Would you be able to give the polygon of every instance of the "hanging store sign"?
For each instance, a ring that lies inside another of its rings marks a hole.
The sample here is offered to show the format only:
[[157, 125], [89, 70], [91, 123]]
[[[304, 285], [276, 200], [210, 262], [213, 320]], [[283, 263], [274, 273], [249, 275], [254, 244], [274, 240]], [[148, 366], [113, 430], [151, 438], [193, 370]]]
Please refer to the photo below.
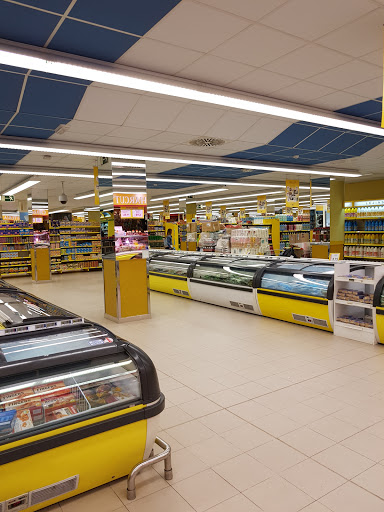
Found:
[[212, 218], [212, 202], [206, 202], [206, 216], [207, 220], [211, 220]]
[[226, 218], [226, 206], [220, 206], [220, 217], [223, 222], [225, 222]]
[[[43, 217], [33, 217], [33, 219], [32, 223], [35, 224], [43, 223]], [[10, 220], [19, 220], [17, 219], [7, 219]]]
[[299, 205], [299, 180], [286, 180], [286, 206], [289, 207], [298, 207]]
[[32, 211], [32, 215], [35, 216], [48, 216], [49, 213], [48, 210], [44, 209], [33, 209]]
[[113, 193], [113, 202], [114, 206], [147, 206], [147, 193], [128, 194], [130, 193], [124, 194], [119, 194]]
[[94, 184], [94, 202], [95, 206], [99, 206], [100, 205], [99, 192], [99, 175], [98, 170], [99, 172], [98, 166], [94, 166], [93, 168]]
[[246, 215], [245, 208], [240, 208], [239, 216], [241, 220], [242, 219], [246, 218]]
[[267, 202], [266, 195], [262, 195], [257, 197], [257, 213], [267, 213]]
[[169, 200], [164, 200], [163, 203], [163, 210], [165, 219], [169, 220], [170, 218], [170, 209]]

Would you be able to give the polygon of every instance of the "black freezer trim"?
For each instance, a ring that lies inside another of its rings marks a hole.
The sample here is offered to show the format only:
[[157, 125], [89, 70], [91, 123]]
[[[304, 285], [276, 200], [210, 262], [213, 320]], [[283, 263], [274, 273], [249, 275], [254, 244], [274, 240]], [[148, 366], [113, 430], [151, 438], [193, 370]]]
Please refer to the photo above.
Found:
[[384, 315], [384, 308], [380, 307], [377, 307], [376, 312], [377, 315]]
[[380, 302], [381, 296], [382, 290], [383, 292], [384, 282], [384, 277], [382, 277], [378, 282], [376, 286], [374, 291], [373, 304], [374, 307], [379, 307], [381, 306]]
[[254, 288], [250, 287], [246, 287], [231, 285], [224, 283], [220, 283], [206, 280], [206, 281], [194, 278], [191, 278], [190, 281], [195, 283], [212, 286], [223, 288], [232, 289], [240, 291], [248, 292], [252, 293]]
[[273, 291], [272, 290], [258, 289], [257, 292], [259, 294], [269, 295], [283, 298], [301, 301], [305, 302], [309, 302], [316, 303], [324, 305], [328, 305], [328, 299], [324, 298], [315, 298], [317, 297], [311, 298], [306, 296], [294, 295], [292, 294]]
[[[162, 393], [158, 402], [136, 411], [129, 412], [123, 415], [105, 420], [98, 423], [87, 425], [71, 431], [62, 433], [51, 437], [26, 444], [0, 452], [0, 465], [6, 464], [74, 442], [117, 428], [136, 422], [153, 417], [159, 414], [164, 410], [165, 404], [165, 398]], [[64, 424], [60, 424], [58, 428], [64, 427]]]

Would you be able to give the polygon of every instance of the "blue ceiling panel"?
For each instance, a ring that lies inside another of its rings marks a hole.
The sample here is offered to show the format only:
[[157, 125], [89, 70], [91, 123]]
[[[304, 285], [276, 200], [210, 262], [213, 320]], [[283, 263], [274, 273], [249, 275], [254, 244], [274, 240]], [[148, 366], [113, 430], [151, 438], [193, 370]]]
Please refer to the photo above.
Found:
[[383, 143], [383, 140], [381, 139], [376, 138], [372, 137], [366, 137], [356, 144], [348, 148], [345, 152], [349, 155], [355, 156], [359, 156], [374, 148], [379, 145]]
[[47, 13], [19, 5], [1, 1], [0, 4], [0, 37], [4, 39], [40, 46], [45, 44], [60, 18], [56, 15]]
[[3, 133], [3, 135], [19, 137], [26, 137], [42, 139], [47, 139], [54, 134], [54, 130], [48, 130], [33, 128], [14, 126], [9, 125]]
[[18, 113], [12, 121], [11, 126], [27, 127], [43, 129], [48, 130], [54, 130], [61, 124], [66, 124], [71, 120], [66, 118], [58, 118], [54, 117], [40, 116], [32, 114], [28, 114]]
[[33, 114], [51, 117], [59, 117], [72, 119], [86, 90], [85, 86], [50, 80], [43, 79], [34, 77], [30, 77], [27, 82], [20, 110], [22, 113]]
[[6, 148], [0, 148], [0, 155], [4, 155], [9, 154], [14, 155], [23, 156], [29, 153], [29, 151], [25, 150], [12, 149]]
[[20, 94], [21, 90], [23, 84], [24, 76], [18, 74], [6, 72], [0, 72], [0, 110], [15, 111], [18, 104]]
[[313, 151], [320, 150], [324, 146], [329, 143], [340, 135], [340, 132], [335, 130], [325, 129], [321, 128], [308, 137], [300, 143], [297, 147], [304, 149], [315, 150]]
[[18, 2], [27, 5], [38, 8], [43, 9], [60, 14], [64, 14], [64, 13], [70, 4], [72, 0], [18, 0]]
[[345, 133], [324, 147], [324, 151], [331, 153], [339, 154], [344, 152], [349, 153], [346, 150], [364, 138], [364, 136], [351, 132], [349, 133]]
[[26, 68], [22, 68], [13, 66], [3, 65], [5, 64], [0, 64], [0, 71], [7, 71], [21, 74], [25, 74], [28, 70]]
[[322, 186], [329, 187], [330, 185], [330, 178], [320, 177], [322, 178], [318, 178], [312, 179], [312, 185], [315, 186]]
[[[56, 50], [110, 62], [114, 62], [130, 48], [139, 38], [129, 35], [80, 22], [69, 19], [66, 19], [57, 32], [50, 43], [49, 48]], [[93, 5], [102, 4], [109, 8], [110, 2], [92, 2]], [[124, 2], [128, 4], [131, 2]]]
[[366, 118], [364, 119], [371, 120], [381, 123], [382, 117], [382, 112], [380, 111], [376, 113], [374, 113], [363, 117]]
[[70, 12], [70, 17], [72, 17], [131, 33], [140, 35], [144, 35], [149, 30], [180, 2], [180, 0], [110, 0], [106, 1], [84, 0], [78, 0]]
[[[112, 187], [112, 179], [104, 178], [99, 178], [99, 186], [102, 187]], [[103, 197], [102, 199], [104, 199]]]
[[289, 148], [294, 147], [312, 134], [318, 130], [318, 127], [308, 125], [304, 125], [296, 123], [289, 127], [285, 130], [273, 140], [270, 144], [273, 142], [273, 145], [283, 146]]
[[177, 183], [173, 182], [174, 183], [154, 182], [148, 182], [147, 184], [147, 188], [150, 189], [168, 189], [175, 190], [193, 186], [194, 184]]
[[63, 75], [59, 75], [48, 73], [37, 71], [31, 71], [30, 77], [31, 76], [50, 79], [56, 80], [73, 83], [83, 85], [89, 85], [93, 82], [91, 81], [69, 77]]
[[0, 123], [4, 124], [8, 123], [11, 118], [14, 114], [14, 112], [8, 111], [0, 110]]
[[369, 100], [364, 102], [354, 105], [338, 110], [338, 112], [344, 114], [357, 117], [365, 117], [377, 113], [381, 113], [381, 109], [382, 107], [381, 102], [374, 100]]

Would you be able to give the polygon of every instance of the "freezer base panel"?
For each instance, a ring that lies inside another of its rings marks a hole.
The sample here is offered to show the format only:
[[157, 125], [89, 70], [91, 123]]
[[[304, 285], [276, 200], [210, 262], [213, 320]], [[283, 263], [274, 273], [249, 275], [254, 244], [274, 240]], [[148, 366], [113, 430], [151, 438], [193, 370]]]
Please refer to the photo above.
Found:
[[165, 293], [174, 295], [185, 298], [191, 298], [189, 290], [187, 278], [180, 277], [176, 276], [166, 276], [159, 274], [149, 273], [149, 285], [151, 290]]
[[295, 295], [283, 292], [275, 292], [270, 290], [258, 289], [257, 294], [258, 305], [263, 316], [272, 318], [319, 329], [332, 332], [332, 319], [330, 318], [328, 300], [326, 299]]
[[227, 286], [215, 285], [210, 282], [205, 283], [197, 282], [191, 280], [189, 285], [192, 299], [207, 303], [254, 314], [258, 314], [258, 309], [255, 303], [253, 289], [246, 290], [238, 289]]

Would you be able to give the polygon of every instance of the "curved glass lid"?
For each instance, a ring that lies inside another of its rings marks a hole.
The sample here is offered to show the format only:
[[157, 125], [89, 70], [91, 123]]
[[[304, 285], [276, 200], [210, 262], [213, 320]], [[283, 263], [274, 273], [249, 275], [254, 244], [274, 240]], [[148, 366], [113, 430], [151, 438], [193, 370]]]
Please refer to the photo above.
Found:
[[185, 262], [176, 260], [169, 261], [165, 259], [154, 259], [149, 262], [149, 272], [156, 272], [166, 274], [181, 276], [186, 276], [189, 266], [192, 262]]
[[282, 291], [284, 292], [316, 297], [326, 298], [329, 284], [332, 276], [330, 275], [324, 275], [324, 277], [310, 277], [306, 276], [301, 273], [286, 274], [273, 272], [273, 273], [267, 270], [262, 277], [261, 284], [261, 288], [271, 290]]
[[263, 260], [239, 259], [240, 260], [236, 260], [231, 263], [231, 268], [235, 267], [242, 268], [242, 267], [252, 269], [258, 270], [259, 268], [263, 268], [269, 265], [273, 262], [267, 260]]
[[236, 286], [252, 287], [253, 278], [255, 274], [255, 270], [242, 269], [241, 267], [236, 267], [233, 261], [228, 264], [221, 262], [221, 264], [210, 265], [209, 262], [198, 262], [193, 270], [193, 278], [209, 281], [223, 283]]
[[321, 264], [314, 264], [316, 265], [311, 265], [303, 269], [304, 272], [328, 274], [334, 275], [334, 265], [330, 264], [329, 265]]

